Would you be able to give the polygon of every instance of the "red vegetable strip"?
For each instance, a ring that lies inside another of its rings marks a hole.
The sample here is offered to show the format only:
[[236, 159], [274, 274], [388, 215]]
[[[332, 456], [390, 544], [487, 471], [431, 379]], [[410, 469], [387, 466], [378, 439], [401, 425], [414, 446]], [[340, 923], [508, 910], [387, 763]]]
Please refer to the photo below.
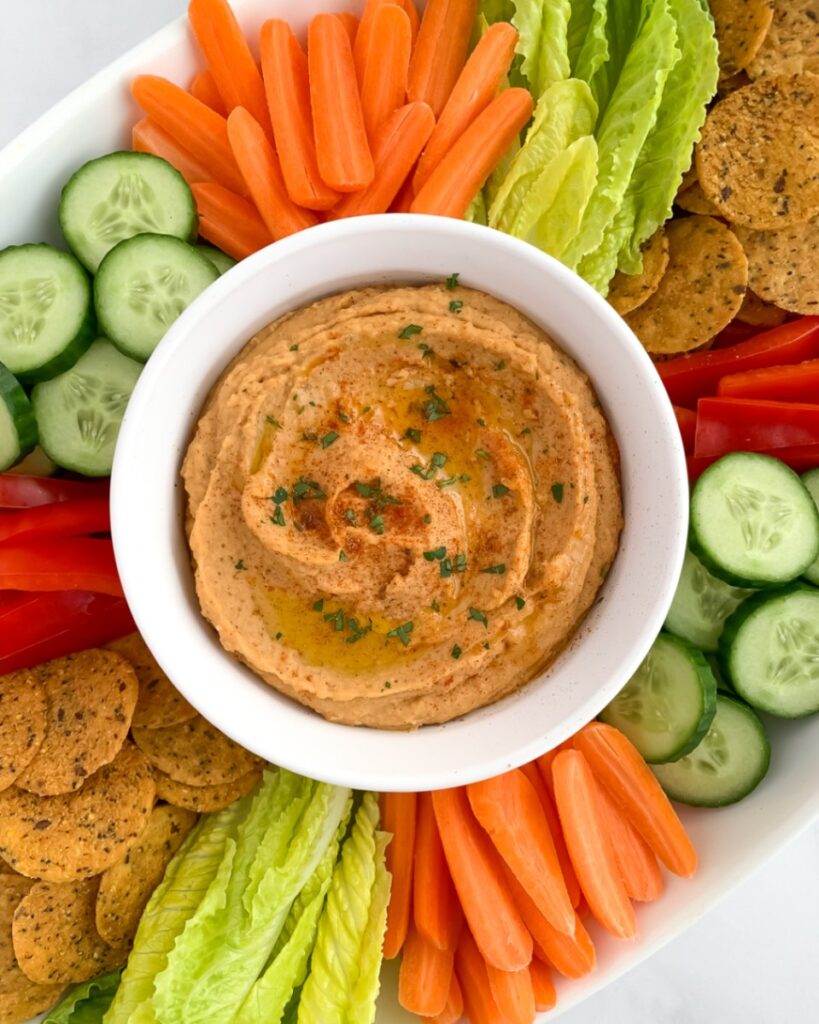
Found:
[[225, 118], [228, 113], [213, 76], [209, 70], [204, 70], [195, 75], [189, 87], [190, 93], [201, 102]]
[[537, 763], [531, 762], [520, 767], [538, 794], [554, 844], [567, 890], [572, 905], [576, 910], [581, 898], [580, 888], [568, 853], [551, 791], [551, 772], [549, 767], [548, 784]]
[[699, 457], [720, 456], [733, 451], [776, 452], [775, 449], [819, 445], [819, 404], [805, 404], [734, 398], [707, 397], [698, 401], [697, 422], [694, 456]]
[[86, 534], [110, 532], [109, 502], [107, 497], [97, 498], [84, 498], [23, 510], [0, 512], [0, 543], [13, 539], [17, 541], [35, 537], [62, 536], [78, 536]]
[[204, 183], [191, 185], [200, 218], [199, 230], [202, 237], [236, 259], [241, 260], [272, 243], [273, 239], [253, 204], [215, 183]]
[[477, 0], [428, 0], [421, 22], [410, 67], [408, 90], [408, 100], [427, 102], [437, 118], [442, 112], [464, 65], [477, 10]]
[[[803, 446], [791, 448], [779, 448], [761, 453], [771, 455], [800, 474], [819, 466], [819, 446]], [[709, 466], [716, 462], [719, 456], [712, 456], [697, 458], [691, 456], [686, 459], [689, 481], [692, 485]]]
[[449, 871], [435, 818], [431, 795], [422, 792], [418, 797], [416, 842], [413, 875], [413, 916], [416, 929], [424, 939], [439, 949], [452, 951], [456, 948], [463, 921], [463, 915]]
[[55, 503], [87, 498], [107, 498], [109, 491], [108, 481], [80, 481], [57, 478], [0, 473], [0, 508], [27, 508]]
[[444, 1011], [449, 993], [454, 964], [454, 950], [441, 950], [422, 937], [414, 928], [410, 927], [403, 947], [399, 978], [398, 996], [400, 1005], [405, 1009], [420, 1016], [435, 1016]]
[[489, 981], [486, 962], [475, 940], [466, 927], [461, 936], [455, 958], [456, 972], [463, 997], [465, 1014], [470, 1024], [500, 1024], [503, 1020], [494, 999]]
[[391, 895], [388, 907], [387, 928], [384, 943], [384, 956], [388, 959], [394, 958], [400, 951], [406, 939], [411, 915], [413, 866], [414, 862], [417, 810], [417, 793], [381, 793], [381, 828], [394, 836], [386, 848], [386, 866], [392, 877]]
[[725, 397], [803, 402], [819, 401], [819, 358], [794, 365], [777, 366], [746, 371], [722, 377], [718, 384], [717, 393], [719, 397]]
[[210, 180], [213, 176], [212, 171], [177, 144], [173, 138], [149, 118], [142, 118], [132, 129], [132, 148], [137, 152], [146, 152], [166, 160], [183, 176], [189, 185]]
[[456, 975], [453, 971], [450, 984], [450, 989], [444, 1010], [436, 1016], [423, 1018], [424, 1024], [458, 1024], [463, 1014], [464, 1005], [462, 992]]
[[692, 454], [694, 449], [694, 443], [697, 417], [694, 411], [678, 406], [674, 406], [674, 410], [686, 454]]
[[388, 116], [404, 104], [406, 96], [407, 80], [411, 49], [411, 28], [409, 19], [401, 8], [393, 4], [387, 4], [378, 9], [373, 16], [368, 47], [364, 62], [363, 76], [360, 80], [361, 107], [368, 138], [373, 147], [377, 131]]
[[111, 540], [98, 540], [82, 537], [39, 540], [24, 542], [8, 542], [0, 546], [0, 589], [43, 591], [66, 590], [88, 590], [113, 596], [122, 596], [122, 589], [117, 573]]
[[557, 1000], [555, 987], [549, 967], [536, 957], [532, 962], [529, 969], [534, 995], [536, 1012], [543, 1012], [553, 1008]]

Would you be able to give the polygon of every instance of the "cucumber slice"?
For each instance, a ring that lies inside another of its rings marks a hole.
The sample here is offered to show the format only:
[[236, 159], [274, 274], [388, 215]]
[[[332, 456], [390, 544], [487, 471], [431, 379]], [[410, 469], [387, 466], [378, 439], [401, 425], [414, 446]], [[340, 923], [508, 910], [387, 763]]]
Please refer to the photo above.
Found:
[[626, 686], [602, 712], [599, 718], [626, 734], [648, 763], [662, 763], [676, 760], [695, 748], [706, 734], [714, 715], [716, 692], [716, 682], [709, 666], [701, 652], [677, 637], [661, 633], [637, 671]]
[[196, 237], [198, 223], [194, 198], [182, 175], [165, 160], [146, 153], [117, 152], [87, 162], [72, 177], [63, 189], [59, 211], [60, 225], [69, 247], [90, 272], [95, 273], [106, 254], [122, 240], [147, 232], [171, 235], [184, 240]]
[[215, 266], [191, 245], [167, 235], [144, 234], [122, 241], [104, 259], [94, 280], [95, 305], [101, 330], [127, 355], [143, 361], [147, 360], [171, 325], [194, 299], [220, 276]]
[[690, 547], [713, 574], [736, 586], [758, 587], [789, 582], [803, 573], [819, 555], [819, 513], [803, 483], [794, 472], [777, 459], [761, 454], [739, 452], [725, 456], [706, 470], [694, 486], [691, 501]]
[[749, 706], [720, 692], [716, 698], [716, 713], [710, 729], [696, 749], [672, 764], [655, 765], [652, 769], [668, 796], [677, 802], [700, 807], [721, 807], [740, 801], [755, 789], [767, 773], [770, 761], [770, 742], [764, 724]]
[[237, 261], [221, 250], [208, 244], [201, 243], [196, 245], [196, 249], [210, 261], [221, 275], [236, 265]]
[[37, 444], [38, 435], [36, 423], [30, 402], [18, 381], [8, 369], [0, 362], [0, 471], [6, 470], [28, 454]]
[[48, 379], [70, 368], [90, 345], [95, 332], [90, 279], [75, 257], [44, 244], [29, 244], [0, 250], [0, 361], [26, 385]]
[[805, 716], [819, 711], [819, 589], [804, 583], [795, 583], [788, 587], [759, 594], [745, 602], [727, 621], [720, 643], [720, 658], [737, 693], [752, 706], [776, 716], [790, 718]]
[[[803, 483], [811, 495], [815, 505], [819, 508], [819, 467], [804, 473], [801, 478]], [[804, 574], [805, 578], [815, 585], [819, 586], [819, 556], [805, 571]]]
[[685, 556], [683, 570], [665, 624], [666, 629], [704, 651], [716, 652], [725, 621], [741, 602], [753, 594], [754, 590], [737, 588], [712, 575], [692, 552], [688, 551]]
[[41, 445], [49, 457], [60, 466], [88, 476], [105, 476], [110, 474], [116, 442], [125, 408], [143, 366], [121, 353], [106, 339], [98, 339], [72, 369], [52, 380], [37, 385], [32, 392], [32, 404], [39, 428]]

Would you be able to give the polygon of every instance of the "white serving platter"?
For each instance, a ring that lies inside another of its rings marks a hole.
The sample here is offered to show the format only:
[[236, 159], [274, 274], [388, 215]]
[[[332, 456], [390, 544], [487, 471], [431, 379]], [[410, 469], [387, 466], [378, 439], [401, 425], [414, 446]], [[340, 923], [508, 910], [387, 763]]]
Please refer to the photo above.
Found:
[[[770, 775], [750, 798], [735, 807], [711, 811], [683, 811], [683, 817], [700, 855], [700, 870], [691, 882], [668, 877], [666, 894], [654, 904], [638, 908], [639, 939], [632, 943], [619, 942], [592, 927], [598, 954], [598, 970], [580, 981], [558, 981], [558, 1007], [540, 1020], [553, 1020], [627, 972], [698, 920], [721, 899], [819, 817], [819, 717], [796, 722], [770, 722], [773, 753]], [[183, 21], [168, 26], [84, 84], [0, 152], [0, 246], [37, 240], [60, 243], [56, 214], [59, 191], [74, 169], [87, 159], [129, 144], [131, 127], [139, 113], [128, 92], [128, 81], [139, 72], [158, 73], [186, 84], [197, 67], [197, 54]], [[355, 9], [362, 5], [354, 0], [231, 0], [251, 39], [267, 17], [287, 17], [298, 31], [303, 30], [311, 14], [319, 10]], [[387, 965], [376, 1024], [403, 1024], [418, 1020], [396, 1006], [394, 967]]]

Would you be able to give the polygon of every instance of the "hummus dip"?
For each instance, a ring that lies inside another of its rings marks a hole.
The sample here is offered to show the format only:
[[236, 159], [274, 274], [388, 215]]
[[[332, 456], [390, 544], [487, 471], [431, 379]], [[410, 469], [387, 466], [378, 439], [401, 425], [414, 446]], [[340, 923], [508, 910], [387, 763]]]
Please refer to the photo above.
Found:
[[497, 700], [531, 680], [565, 648], [592, 604], [618, 547], [622, 519], [616, 447], [585, 374], [539, 328], [502, 301], [458, 285], [457, 278], [423, 287], [376, 287], [339, 294], [276, 320], [248, 343], [217, 382], [205, 406], [184, 461], [189, 540], [202, 612], [217, 630], [222, 645], [273, 687], [335, 722], [401, 729], [446, 721]]

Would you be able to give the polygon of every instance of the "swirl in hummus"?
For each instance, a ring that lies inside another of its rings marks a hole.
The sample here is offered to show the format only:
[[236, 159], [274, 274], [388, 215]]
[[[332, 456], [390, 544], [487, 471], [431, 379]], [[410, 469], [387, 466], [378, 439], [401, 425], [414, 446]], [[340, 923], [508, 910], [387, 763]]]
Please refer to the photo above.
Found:
[[593, 602], [617, 549], [622, 522], [616, 447], [587, 378], [544, 332], [510, 306], [449, 279], [446, 285], [372, 288], [340, 294], [278, 319], [249, 342], [218, 381], [204, 409], [184, 462], [189, 536], [200, 606], [225, 647], [273, 687], [335, 721], [386, 728], [408, 728], [445, 721], [497, 700], [531, 680], [566, 647]]

